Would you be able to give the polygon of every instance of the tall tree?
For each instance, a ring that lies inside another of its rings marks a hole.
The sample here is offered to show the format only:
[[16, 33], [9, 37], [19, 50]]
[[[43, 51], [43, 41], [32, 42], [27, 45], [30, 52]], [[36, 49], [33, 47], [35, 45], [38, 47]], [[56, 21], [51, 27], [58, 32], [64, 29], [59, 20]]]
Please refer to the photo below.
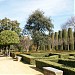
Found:
[[68, 21], [63, 24], [65, 25], [62, 25], [62, 29], [66, 29], [64, 28], [68, 29], [69, 28], [73, 28], [74, 32], [73, 36], [74, 34], [74, 50], [75, 48], [75, 16], [74, 16], [69, 19], [68, 20]]
[[51, 19], [44, 16], [44, 13], [41, 11], [37, 10], [31, 14], [28, 19], [27, 24], [26, 24], [24, 29], [23, 32], [24, 34], [24, 32], [28, 32], [31, 36], [33, 40], [33, 41], [36, 45], [37, 48], [36, 49], [38, 50], [40, 44], [40, 40], [42, 40], [43, 43], [43, 40], [48, 40], [44, 38], [47, 34], [46, 33], [47, 31], [49, 35], [52, 31], [53, 25]]
[[66, 50], [67, 48], [67, 30], [65, 29], [62, 30], [62, 35], [63, 45], [63, 49]]
[[55, 32], [55, 37], [54, 35], [55, 43], [55, 50], [58, 50], [58, 32]]
[[74, 40], [73, 33], [71, 28], [69, 28], [68, 31], [68, 38], [69, 48], [70, 50], [74, 50]]
[[62, 35], [62, 31], [59, 31], [58, 34], [58, 38], [59, 46], [59, 50], [63, 50], [63, 46]]
[[21, 31], [21, 30], [19, 26], [20, 22], [19, 24], [16, 20], [12, 21], [10, 19], [6, 18], [5, 18], [1, 20], [0, 21], [0, 32], [4, 30], [10, 30], [15, 31], [19, 36]]
[[53, 51], [54, 48], [54, 33], [51, 33], [51, 47]]

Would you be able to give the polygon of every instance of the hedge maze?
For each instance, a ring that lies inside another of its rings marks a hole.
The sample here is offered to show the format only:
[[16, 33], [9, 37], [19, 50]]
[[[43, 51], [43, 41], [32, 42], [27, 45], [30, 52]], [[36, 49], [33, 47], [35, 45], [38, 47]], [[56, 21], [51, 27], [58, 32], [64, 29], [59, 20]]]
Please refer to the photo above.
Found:
[[[63, 71], [63, 75], [75, 75], [75, 63], [74, 65], [75, 61], [75, 53], [63, 53], [65, 54], [61, 53], [63, 54], [59, 53], [32, 53], [28, 54], [17, 54], [17, 55], [22, 57], [22, 62], [29, 63], [27, 64], [37, 65], [35, 66], [43, 71], [43, 67], [52, 67]], [[12, 52], [11, 55], [12, 56], [13, 56]]]

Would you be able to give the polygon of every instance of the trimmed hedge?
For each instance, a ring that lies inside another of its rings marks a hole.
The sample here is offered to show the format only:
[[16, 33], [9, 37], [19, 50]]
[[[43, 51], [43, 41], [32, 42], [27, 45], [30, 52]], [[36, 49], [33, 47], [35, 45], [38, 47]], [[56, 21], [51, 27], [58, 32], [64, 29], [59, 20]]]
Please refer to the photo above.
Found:
[[35, 64], [35, 60], [42, 59], [47, 60], [54, 59], [58, 59], [58, 55], [54, 55], [49, 57], [35, 57], [28, 55], [23, 54], [19, 54], [17, 55], [22, 57], [22, 61], [28, 63], [29, 64], [33, 64], [34, 65]]
[[58, 54], [59, 56], [59, 58], [68, 59], [69, 58], [69, 54]]
[[32, 53], [29, 55], [36, 57], [42, 57], [49, 56], [49, 53]]
[[64, 59], [60, 60], [62, 59], [59, 59], [58, 63], [63, 64], [66, 66], [75, 67], [75, 60]]
[[67, 66], [75, 68], [75, 60], [67, 59], [49, 59], [51, 60], [47, 60], [50, 61], [55, 62], [60, 64], [64, 64], [62, 65]]
[[51, 67], [56, 68], [62, 70], [64, 75], [75, 75], [75, 68], [70, 67], [66, 67], [61, 64], [56, 63], [54, 62], [41, 60], [36, 60], [36, 67], [43, 70], [43, 67]]
[[22, 61], [27, 63], [30, 64], [35, 64], [35, 57], [28, 55], [23, 54], [19, 54], [17, 55], [22, 57]]
[[49, 57], [54, 55], [58, 55], [59, 54], [47, 53], [30, 53], [29, 55], [36, 57]]
[[69, 59], [74, 60], [75, 60], [75, 56], [70, 56]]

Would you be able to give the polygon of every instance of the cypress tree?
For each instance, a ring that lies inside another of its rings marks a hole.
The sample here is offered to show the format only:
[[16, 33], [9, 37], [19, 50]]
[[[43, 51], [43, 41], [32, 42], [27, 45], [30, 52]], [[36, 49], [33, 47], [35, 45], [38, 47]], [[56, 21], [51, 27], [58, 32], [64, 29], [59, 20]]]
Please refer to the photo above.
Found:
[[55, 43], [55, 50], [58, 50], [58, 34], [59, 33], [55, 32], [55, 37], [54, 35]]
[[69, 48], [70, 50], [74, 50], [74, 39], [73, 35], [72, 28], [69, 28], [68, 30], [68, 34], [69, 44]]
[[68, 30], [64, 29], [62, 31], [62, 37], [63, 45], [63, 49], [66, 50], [67, 48], [67, 31]]
[[74, 31], [74, 51], [75, 49], [75, 29]]
[[51, 37], [49, 35], [48, 38], [47, 42], [48, 46], [46, 47], [48, 47], [47, 50], [51, 50]]
[[58, 48], [59, 50], [63, 50], [62, 39], [62, 31], [59, 31], [58, 37], [58, 41], [59, 43]]
[[54, 33], [51, 33], [51, 48], [54, 49]]

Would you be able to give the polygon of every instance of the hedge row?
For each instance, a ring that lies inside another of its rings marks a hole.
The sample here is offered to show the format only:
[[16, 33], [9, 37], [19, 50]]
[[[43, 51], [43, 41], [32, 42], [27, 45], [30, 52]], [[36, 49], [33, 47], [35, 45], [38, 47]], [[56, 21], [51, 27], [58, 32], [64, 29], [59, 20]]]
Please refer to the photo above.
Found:
[[59, 54], [59, 58], [68, 59], [69, 58], [69, 54]]
[[28, 55], [23, 54], [19, 54], [17, 55], [22, 57], [22, 61], [27, 63], [30, 64], [35, 64], [35, 57]]
[[64, 75], [75, 75], [75, 68], [70, 67], [66, 67], [61, 64], [56, 63], [54, 62], [42, 60], [36, 60], [36, 67], [40, 69], [43, 69], [43, 67], [51, 67], [56, 68], [62, 70]]
[[29, 55], [36, 57], [44, 57], [49, 56], [49, 53], [32, 53]]
[[[50, 67], [48, 66], [53, 67], [64, 71], [64, 75], [75, 75], [75, 68], [65, 67], [65, 65], [69, 65], [73, 67], [74, 65], [75, 67], [74, 63], [75, 61], [65, 60], [63, 60], [59, 59], [58, 61], [59, 55], [60, 54], [56, 54], [49, 57], [34, 57], [29, 55], [21, 54], [17, 54], [17, 55], [22, 57], [22, 61], [28, 63], [29, 64], [33, 64], [34, 66], [35, 62], [36, 59], [36, 67], [37, 67], [41, 69], [43, 68], [41, 67]], [[15, 54], [13, 53], [11, 53], [11, 56], [15, 56]], [[61, 56], [65, 57], [63, 56], [67, 56], [64, 54], [62, 55]], [[59, 63], [54, 63], [57, 62]], [[62, 64], [57, 64], [60, 63]], [[64, 63], [64, 67], [63, 65]], [[39, 61], [39, 59], [40, 59], [40, 60]], [[52, 61], [52, 62], [51, 63], [51, 61]]]
[[75, 60], [65, 59], [61, 59], [63, 60], [59, 59], [58, 63], [63, 64], [66, 66], [75, 67]]
[[61, 64], [63, 64], [65, 66], [74, 67], [75, 69], [75, 60], [67, 59], [49, 59], [51, 60], [47, 60], [50, 61], [55, 62]]
[[58, 55], [54, 55], [49, 57], [35, 57], [28, 55], [23, 54], [19, 54], [17, 55], [22, 57], [22, 61], [28, 63], [29, 64], [33, 64], [34, 65], [35, 64], [35, 60], [42, 59], [47, 60], [54, 59], [58, 59]]
[[50, 57], [54, 55], [58, 55], [60, 59], [61, 58], [68, 59], [69, 58], [69, 54], [65, 54], [55, 53], [56, 54], [52, 53], [32, 53], [29, 55], [36, 57]]
[[69, 53], [63, 53], [65, 54], [57, 53], [51, 53], [48, 55], [58, 55], [60, 57], [58, 58], [68, 59], [70, 55]]

